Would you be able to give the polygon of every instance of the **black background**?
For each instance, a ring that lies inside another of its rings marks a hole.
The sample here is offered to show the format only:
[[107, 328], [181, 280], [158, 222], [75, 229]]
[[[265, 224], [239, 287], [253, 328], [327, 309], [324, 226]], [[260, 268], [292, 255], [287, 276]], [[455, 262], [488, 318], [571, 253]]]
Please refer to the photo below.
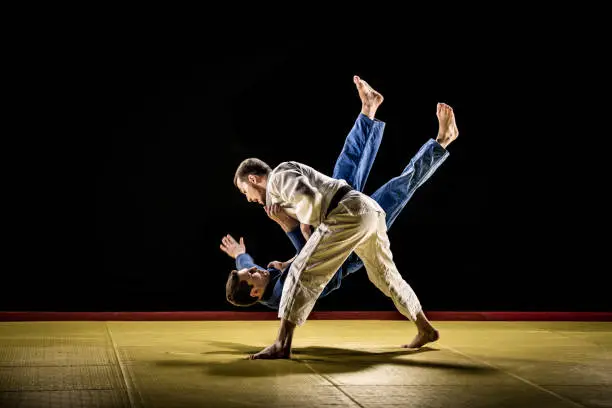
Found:
[[[522, 41], [511, 35], [492, 38], [482, 35], [458, 39], [451, 36], [393, 37], [370, 43], [362, 41], [312, 42], [301, 40], [271, 45], [157, 38], [136, 34], [98, 39], [88, 45], [86, 56], [78, 48], [55, 58], [46, 69], [61, 72], [62, 82], [34, 109], [53, 112], [54, 121], [45, 121], [36, 113], [28, 118], [42, 129], [18, 140], [21, 156], [6, 178], [13, 190], [8, 196], [13, 208], [6, 216], [18, 225], [9, 240], [0, 310], [241, 310], [225, 302], [224, 283], [234, 262], [219, 249], [220, 238], [228, 233], [245, 239], [247, 249], [260, 264], [292, 257], [292, 247], [280, 228], [267, 218], [262, 208], [245, 200], [232, 184], [235, 168], [246, 157], [259, 157], [273, 166], [285, 160], [298, 160], [329, 174], [361, 106], [351, 77], [358, 74], [386, 97], [376, 116], [387, 123], [383, 141], [364, 191], [369, 193], [400, 172], [423, 143], [437, 134], [436, 102], [446, 102], [454, 108], [460, 136], [449, 148], [450, 157], [412, 199], [388, 233], [397, 266], [428, 310], [612, 310], [606, 283], [606, 207], [597, 196], [610, 182], [596, 180], [605, 170], [608, 111], [587, 93], [598, 89], [602, 68], [591, 58], [596, 52], [585, 43], [573, 43], [571, 36], [544, 36]], [[362, 269], [344, 282], [341, 289], [319, 302], [314, 310], [393, 310], [393, 304], [375, 289]], [[600, 124], [599, 135], [586, 127]]]

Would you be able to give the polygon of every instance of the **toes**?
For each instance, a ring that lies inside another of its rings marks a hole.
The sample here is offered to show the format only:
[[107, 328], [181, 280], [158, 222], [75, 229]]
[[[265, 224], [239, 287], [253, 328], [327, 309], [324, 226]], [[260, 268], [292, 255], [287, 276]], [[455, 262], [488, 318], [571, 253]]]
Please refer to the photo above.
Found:
[[437, 112], [440, 113], [444, 112], [445, 113], [452, 113], [453, 111], [453, 109], [448, 105], [444, 103], [438, 103], [437, 106]]

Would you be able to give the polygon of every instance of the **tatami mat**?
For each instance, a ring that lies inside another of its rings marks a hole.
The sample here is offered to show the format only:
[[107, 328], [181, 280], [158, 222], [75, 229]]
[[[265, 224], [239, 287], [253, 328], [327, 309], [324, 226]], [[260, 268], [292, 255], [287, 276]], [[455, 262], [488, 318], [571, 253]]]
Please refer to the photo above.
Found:
[[324, 407], [612, 407], [612, 322], [573, 322], [433, 321], [441, 334], [441, 340], [420, 350], [398, 348], [415, 335], [414, 325], [405, 321], [314, 320], [296, 330], [293, 361], [249, 361], [246, 357], [271, 343], [278, 330], [278, 321], [190, 321], [0, 322], [0, 407]]

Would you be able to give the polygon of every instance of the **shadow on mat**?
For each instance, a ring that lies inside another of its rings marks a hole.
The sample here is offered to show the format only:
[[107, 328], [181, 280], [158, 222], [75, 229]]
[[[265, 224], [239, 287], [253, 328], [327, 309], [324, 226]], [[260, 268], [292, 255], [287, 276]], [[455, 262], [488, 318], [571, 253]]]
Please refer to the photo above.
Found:
[[236, 377], [270, 377], [300, 374], [328, 374], [356, 372], [366, 370], [379, 365], [391, 365], [451, 370], [460, 372], [464, 374], [486, 374], [497, 371], [489, 366], [465, 363], [401, 359], [399, 357], [436, 351], [440, 350], [429, 347], [424, 347], [420, 349], [406, 349], [378, 352], [371, 352], [362, 350], [314, 346], [298, 348], [294, 348], [292, 360], [247, 360], [248, 356], [262, 350], [259, 348], [238, 343], [222, 342], [208, 342], [213, 347], [224, 348], [222, 350], [200, 353], [204, 355], [240, 355], [240, 359], [227, 362], [220, 362], [196, 360], [166, 360], [157, 362], [157, 366], [174, 367], [200, 366], [205, 369], [207, 375], [231, 376]]

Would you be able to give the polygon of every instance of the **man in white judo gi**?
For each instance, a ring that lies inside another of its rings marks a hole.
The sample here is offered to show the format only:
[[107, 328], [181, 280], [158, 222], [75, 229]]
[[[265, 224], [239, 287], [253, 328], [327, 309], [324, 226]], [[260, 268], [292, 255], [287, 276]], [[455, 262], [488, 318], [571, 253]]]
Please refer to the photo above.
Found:
[[[414, 340], [402, 347], [417, 348], [439, 339], [439, 333], [426, 318], [416, 294], [398, 271], [392, 257], [385, 219], [385, 213], [378, 203], [368, 196], [351, 188], [344, 180], [331, 178], [304, 164], [292, 161], [280, 163], [274, 170], [258, 158], [245, 159], [239, 166], [234, 177], [234, 183], [250, 202], [256, 202], [267, 207], [280, 205], [286, 213], [304, 225], [309, 225], [316, 228], [302, 250], [292, 263], [284, 285], [279, 309], [281, 324], [277, 339], [273, 344], [251, 357], [253, 359], [291, 358], [291, 344], [295, 327], [305, 322], [322, 290], [353, 250], [364, 263], [370, 281], [387, 296], [391, 298], [399, 312], [415, 323], [418, 332]], [[444, 148], [459, 136], [452, 108], [440, 102], [437, 106], [439, 129], [436, 141]], [[383, 97], [357, 76], [354, 80], [362, 102], [362, 113], [372, 119]]]

